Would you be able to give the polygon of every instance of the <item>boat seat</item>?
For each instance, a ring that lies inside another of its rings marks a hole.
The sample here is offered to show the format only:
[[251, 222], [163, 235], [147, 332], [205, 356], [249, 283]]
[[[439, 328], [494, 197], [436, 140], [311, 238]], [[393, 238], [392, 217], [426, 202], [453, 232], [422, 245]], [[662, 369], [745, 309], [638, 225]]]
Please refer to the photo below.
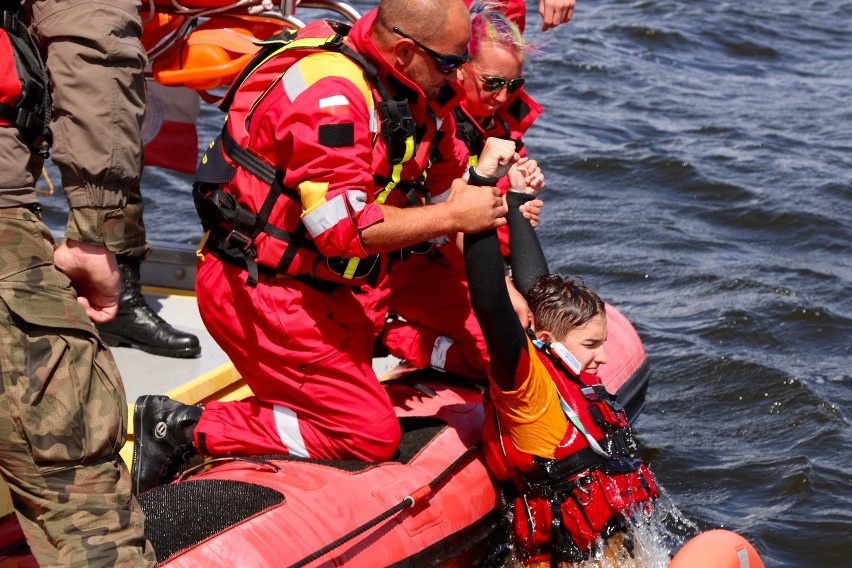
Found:
[[145, 535], [152, 544], [159, 562], [164, 562], [176, 554], [196, 545], [213, 536], [258, 514], [285, 503], [285, 496], [279, 491], [260, 485], [238, 481], [217, 479], [199, 479], [190, 482], [164, 485], [138, 495], [137, 499], [145, 514]]

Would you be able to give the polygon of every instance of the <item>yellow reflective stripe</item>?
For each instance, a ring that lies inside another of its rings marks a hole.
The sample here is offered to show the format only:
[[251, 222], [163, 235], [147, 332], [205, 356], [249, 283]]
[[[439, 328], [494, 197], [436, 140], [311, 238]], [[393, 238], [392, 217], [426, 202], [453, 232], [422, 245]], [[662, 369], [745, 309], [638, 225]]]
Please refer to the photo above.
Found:
[[212, 234], [208, 229], [203, 235], [196, 249], [195, 253], [196, 257], [204, 262], [205, 256], [202, 251], [207, 242]]
[[403, 163], [401, 163], [393, 166], [391, 173], [391, 180], [385, 187], [381, 193], [375, 198], [374, 202], [378, 204], [383, 204], [392, 190], [394, 189], [399, 182], [401, 178], [402, 167]]
[[[336, 34], [325, 38], [304, 38], [296, 39], [287, 43], [273, 52], [257, 65], [252, 71], [253, 72], [262, 65], [283, 52], [290, 49], [297, 48], [317, 48], [323, 46], [336, 36]], [[281, 43], [280, 39], [271, 41], [262, 41], [254, 42], [258, 45], [272, 45]]]
[[469, 167], [475, 167], [478, 163], [478, 155], [470, 155], [468, 161]]
[[338, 77], [348, 80], [359, 89], [369, 109], [375, 108], [372, 90], [365, 77], [362, 68], [356, 63], [345, 55], [334, 52], [318, 52], [310, 55], [298, 61], [295, 66], [299, 71], [306, 87], [309, 88], [320, 80], [332, 77]]
[[361, 259], [354, 257], [349, 259], [349, 260], [342, 276], [347, 279], [352, 279], [354, 276], [358, 265]]
[[413, 158], [414, 154], [415, 146], [415, 141], [413, 136], [407, 137], [405, 142], [406, 150], [402, 161], [403, 163]]

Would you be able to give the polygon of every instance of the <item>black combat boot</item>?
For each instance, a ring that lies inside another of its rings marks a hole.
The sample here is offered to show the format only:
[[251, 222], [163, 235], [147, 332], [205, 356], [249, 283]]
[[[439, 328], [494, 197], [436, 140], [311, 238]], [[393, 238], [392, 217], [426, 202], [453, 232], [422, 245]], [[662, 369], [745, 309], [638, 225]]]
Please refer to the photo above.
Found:
[[114, 320], [97, 326], [103, 341], [111, 347], [128, 346], [153, 354], [170, 357], [189, 358], [199, 356], [201, 349], [198, 338], [192, 334], [176, 330], [151, 309], [141, 291], [140, 278], [140, 262], [120, 255], [117, 259], [122, 285], [118, 313]]
[[132, 493], [138, 494], [173, 480], [183, 464], [197, 453], [193, 440], [194, 429], [202, 414], [202, 409], [197, 406], [185, 405], [161, 395], [144, 395], [137, 399], [134, 411], [134, 445], [131, 469]]

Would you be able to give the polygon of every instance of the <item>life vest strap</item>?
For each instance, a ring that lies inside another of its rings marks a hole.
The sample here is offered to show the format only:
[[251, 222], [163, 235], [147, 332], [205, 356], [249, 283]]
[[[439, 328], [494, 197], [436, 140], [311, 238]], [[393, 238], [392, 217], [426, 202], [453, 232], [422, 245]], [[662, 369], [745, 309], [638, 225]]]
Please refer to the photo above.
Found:
[[[292, 276], [279, 272], [274, 269], [264, 265], [255, 264], [257, 272], [255, 279], [261, 274], [267, 277], [271, 278], [295, 280], [305, 283], [318, 290], [325, 293], [331, 293], [340, 288], [344, 287], [344, 285], [305, 275]], [[208, 239], [206, 243], [206, 251], [222, 261], [247, 271], [251, 274], [251, 269], [245, 258], [238, 255], [229, 254], [215, 238], [213, 239]]]
[[569, 480], [590, 469], [599, 467], [605, 462], [604, 458], [589, 448], [584, 448], [566, 457], [559, 460], [542, 458], [538, 456], [533, 456], [533, 463], [537, 466], [533, 471], [521, 473], [526, 486], [524, 491], [532, 491], [546, 487], [549, 487], [556, 491], [572, 489], [574, 485], [562, 487]]
[[20, 95], [14, 105], [4, 104], [0, 105], [0, 118], [17, 127], [33, 153], [37, 153], [44, 158], [48, 157], [47, 149], [53, 141], [48, 125], [51, 119], [52, 106], [47, 71], [32, 37], [26, 27], [19, 19], [21, 6], [18, 2], [3, 1], [0, 5], [0, 21], [8, 39], [13, 56], [8, 69], [20, 83], [21, 89]]

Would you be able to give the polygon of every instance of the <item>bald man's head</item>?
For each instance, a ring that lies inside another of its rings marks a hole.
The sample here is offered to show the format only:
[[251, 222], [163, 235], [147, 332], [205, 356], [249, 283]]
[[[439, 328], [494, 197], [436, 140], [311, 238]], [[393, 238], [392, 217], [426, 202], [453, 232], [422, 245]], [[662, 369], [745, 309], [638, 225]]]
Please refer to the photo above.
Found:
[[463, 63], [470, 37], [470, 15], [463, 0], [381, 0], [372, 32], [372, 40], [388, 64], [419, 86], [429, 99], [436, 99], [446, 83], [457, 79], [456, 69]]
[[397, 40], [392, 28], [397, 28], [427, 45], [445, 40], [447, 35], [458, 35], [452, 32], [461, 30], [469, 36], [470, 28], [470, 14], [463, 0], [383, 0], [379, 3], [374, 31], [374, 41], [382, 47]]

